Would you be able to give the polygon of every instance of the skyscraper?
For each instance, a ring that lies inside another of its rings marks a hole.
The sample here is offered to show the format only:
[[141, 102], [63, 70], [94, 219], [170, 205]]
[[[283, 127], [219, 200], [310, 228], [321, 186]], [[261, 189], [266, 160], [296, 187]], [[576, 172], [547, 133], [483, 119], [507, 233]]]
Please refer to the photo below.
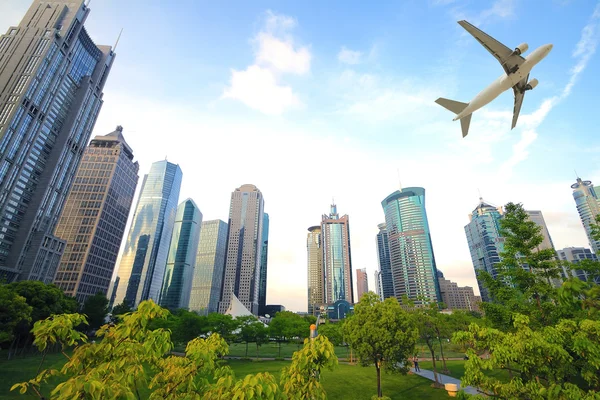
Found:
[[440, 292], [437, 277], [437, 272], [425, 206], [425, 189], [418, 187], [410, 187], [396, 191], [382, 201], [386, 222], [395, 296], [400, 300], [405, 294], [418, 305], [423, 305], [429, 302], [436, 302], [441, 301]]
[[379, 297], [382, 302], [384, 300], [382, 283], [381, 278], [381, 273], [379, 270], [375, 270], [374, 273], [374, 280], [376, 288], [376, 293]]
[[307, 242], [308, 291], [308, 313], [313, 315], [319, 310], [321, 306], [325, 304], [325, 282], [323, 262], [323, 258], [322, 235], [321, 226], [313, 226], [308, 229]]
[[573, 195], [579, 215], [587, 235], [591, 247], [595, 254], [600, 254], [600, 241], [594, 240], [591, 236], [591, 224], [596, 224], [595, 219], [600, 213], [600, 200], [591, 181], [588, 180], [584, 181], [577, 177], [577, 182], [570, 187], [573, 189]]
[[461, 287], [456, 283], [444, 278], [443, 272], [438, 271], [438, 279], [442, 301], [446, 306], [447, 309], [454, 310], [460, 310], [479, 311], [479, 304], [481, 300], [480, 296], [475, 296], [472, 287], [467, 286]]
[[267, 272], [268, 250], [269, 222], [269, 215], [266, 213], [264, 213], [263, 221], [262, 236], [261, 268], [260, 271], [259, 296], [259, 314], [264, 316], [265, 312], [266, 301], [267, 281]]
[[219, 304], [219, 313], [225, 313], [229, 307], [232, 293], [241, 301], [244, 306], [254, 314], [258, 314], [258, 301], [262, 247], [264, 202], [262, 194], [256, 186], [249, 184], [245, 184], [235, 190], [231, 196], [229, 221], [228, 244], [221, 300]]
[[539, 247], [540, 250], [544, 250], [549, 249], [555, 250], [551, 237], [543, 216], [542, 212], [538, 210], [533, 211], [531, 210], [526, 210], [526, 212], [529, 216], [529, 219], [534, 222], [541, 228], [540, 232], [543, 236], [543, 240]]
[[9, 28], [8, 32], [0, 38], [0, 276], [10, 282], [17, 280], [39, 280], [50, 283], [53, 279], [65, 246], [65, 241], [55, 236], [54, 232], [74, 176], [102, 105], [103, 88], [110, 71], [115, 55], [109, 46], [96, 46], [87, 33], [84, 25], [90, 10], [82, 0], [35, 0], [18, 26]]
[[325, 275], [325, 299], [327, 304], [332, 304], [339, 300], [345, 300], [352, 304], [354, 303], [352, 275], [351, 252], [349, 226], [349, 218], [347, 214], [339, 218], [336, 205], [332, 203], [330, 215], [323, 215], [321, 225], [323, 249], [323, 263]]
[[118, 275], [118, 287], [116, 285], [115, 306], [124, 302], [135, 308], [143, 300], [151, 299], [158, 303], [162, 284], [176, 215], [178, 198], [182, 179], [182, 171], [178, 165], [163, 160], [153, 163], [148, 174], [144, 176], [142, 187], [126, 243], [123, 250]]
[[[598, 261], [598, 256], [589, 249], [582, 247], [568, 247], [557, 251], [559, 259], [565, 261], [576, 264], [583, 260]], [[569, 279], [572, 275], [583, 281], [590, 279], [589, 274], [585, 271], [580, 269], [572, 270], [563, 265], [563, 278]], [[600, 279], [597, 279], [595, 283], [600, 284]]]
[[494, 278], [498, 277], [497, 264], [501, 262], [500, 254], [503, 250], [504, 239], [501, 235], [500, 230], [500, 221], [502, 214], [502, 208], [493, 206], [480, 199], [480, 204], [469, 214], [470, 222], [464, 227], [472, 260], [476, 275], [481, 297], [483, 301], [491, 301], [487, 291], [478, 275], [478, 271], [486, 271]]
[[189, 304], [193, 278], [202, 221], [202, 213], [193, 200], [189, 198], [178, 205], [163, 281], [163, 285], [160, 297], [160, 305], [170, 309], [187, 308]]
[[118, 126], [115, 131], [104, 136], [96, 136], [85, 150], [56, 230], [55, 235], [67, 243], [60, 263], [54, 281], [65, 293], [76, 298], [82, 303], [89, 297], [99, 292], [107, 294], [115, 266], [138, 180], [139, 164], [133, 161], [133, 154], [122, 134], [122, 127]]
[[384, 223], [378, 225], [379, 231], [376, 237], [376, 242], [378, 254], [378, 281], [376, 281], [377, 285], [379, 288], [380, 293], [378, 293], [382, 299], [394, 296], [394, 288], [389, 247], [388, 238], [388, 234], [386, 224]]
[[359, 302], [363, 295], [369, 291], [368, 286], [368, 280], [367, 276], [366, 269], [358, 269], [356, 270], [357, 282], [357, 302], [358, 300]]
[[227, 246], [227, 242], [228, 224], [220, 220], [202, 221], [199, 241], [189, 306], [190, 311], [194, 311], [205, 315], [218, 311], [218, 306], [222, 290], [223, 276]]

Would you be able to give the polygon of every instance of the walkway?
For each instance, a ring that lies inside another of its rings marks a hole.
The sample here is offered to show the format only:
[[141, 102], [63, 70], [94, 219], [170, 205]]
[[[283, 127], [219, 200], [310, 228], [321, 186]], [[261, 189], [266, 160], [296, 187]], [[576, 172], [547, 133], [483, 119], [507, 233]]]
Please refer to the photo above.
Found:
[[[457, 384], [460, 391], [461, 386], [460, 384], [460, 380], [447, 375], [442, 374], [438, 372], [437, 375], [442, 384], [450, 383]], [[415, 371], [414, 368], [411, 368], [411, 372], [417, 375], [421, 376], [435, 382], [434, 374], [433, 371], [429, 370], [420, 369], [419, 373]], [[469, 386], [463, 388], [466, 393], [473, 395], [480, 394], [475, 387]]]

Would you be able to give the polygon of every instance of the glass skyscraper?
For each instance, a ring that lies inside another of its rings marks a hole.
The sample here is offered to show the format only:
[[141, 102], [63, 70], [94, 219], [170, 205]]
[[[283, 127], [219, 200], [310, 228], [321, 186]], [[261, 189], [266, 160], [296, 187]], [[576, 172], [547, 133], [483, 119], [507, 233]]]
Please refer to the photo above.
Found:
[[322, 235], [321, 226], [313, 226], [308, 229], [307, 242], [308, 291], [308, 313], [314, 315], [319, 310], [321, 306], [325, 304], [325, 282], [323, 262], [323, 258]]
[[330, 215], [322, 215], [321, 227], [323, 244], [323, 262], [325, 278], [325, 303], [332, 304], [339, 300], [345, 300], [352, 304], [354, 304], [352, 273], [349, 221], [348, 215], [339, 218], [336, 205], [332, 203]]
[[218, 312], [218, 306], [222, 290], [223, 277], [227, 247], [227, 242], [228, 224], [220, 220], [203, 221], [201, 226], [199, 243], [197, 253], [189, 305], [189, 310], [197, 312], [204, 315], [211, 313]]
[[376, 237], [376, 243], [378, 254], [378, 272], [376, 275], [377, 279], [376, 283], [380, 297], [382, 300], [389, 297], [394, 297], [394, 288], [393, 277], [391, 267], [391, 262], [388, 239], [388, 234], [386, 224], [384, 223], [378, 225], [379, 231]]
[[580, 218], [586, 232], [591, 247], [595, 254], [600, 254], [600, 241], [594, 240], [591, 236], [591, 224], [596, 224], [595, 217], [600, 214], [600, 200], [591, 181], [588, 180], [584, 181], [578, 177], [576, 183], [571, 186], [573, 190], [573, 195]]
[[136, 307], [143, 300], [151, 299], [158, 303], [162, 285], [176, 214], [178, 200], [182, 178], [182, 171], [178, 165], [163, 160], [153, 163], [149, 173], [144, 176], [142, 187], [126, 243], [123, 250], [118, 275], [114, 305], [125, 303], [132, 307]]
[[163, 286], [160, 299], [160, 305], [170, 309], [187, 308], [189, 304], [195, 265], [202, 221], [202, 213], [192, 199], [187, 199], [178, 206], [169, 251], [163, 282]]
[[109, 46], [96, 46], [83, 26], [90, 11], [83, 0], [35, 0], [18, 26], [10, 27], [5, 35], [0, 37], [0, 278], [9, 282], [19, 280], [39, 280], [49, 283], [53, 281], [66, 241], [54, 236], [54, 231], [78, 166], [102, 105], [103, 88], [109, 74], [115, 55]]
[[366, 271], [366, 269], [357, 269], [356, 271], [357, 283], [357, 302], [358, 300], [359, 302], [363, 295], [369, 291], [368, 288], [368, 279]]
[[76, 297], [80, 303], [99, 292], [107, 294], [117, 259], [138, 180], [138, 163], [133, 161], [133, 153], [122, 135], [122, 127], [118, 126], [115, 131], [103, 136], [95, 136], [85, 151], [55, 233], [59, 237], [67, 242], [54, 282], [58, 286], [68, 295]]
[[424, 305], [428, 303], [441, 301], [436, 266], [425, 206], [425, 189], [418, 187], [410, 187], [394, 192], [381, 202], [385, 215], [395, 295], [400, 301], [405, 294], [418, 305]]
[[259, 314], [264, 316], [265, 312], [266, 301], [267, 283], [267, 273], [268, 251], [269, 222], [269, 215], [266, 213], [264, 213], [263, 221], [262, 236], [261, 268], [260, 271], [259, 296]]
[[500, 232], [500, 221], [502, 214], [502, 209], [486, 203], [480, 198], [480, 203], [469, 216], [470, 222], [464, 227], [471, 256], [477, 279], [482, 301], [490, 301], [489, 294], [478, 275], [478, 271], [486, 271], [494, 278], [498, 277], [497, 264], [501, 261], [500, 254], [504, 248], [503, 246], [504, 240]]

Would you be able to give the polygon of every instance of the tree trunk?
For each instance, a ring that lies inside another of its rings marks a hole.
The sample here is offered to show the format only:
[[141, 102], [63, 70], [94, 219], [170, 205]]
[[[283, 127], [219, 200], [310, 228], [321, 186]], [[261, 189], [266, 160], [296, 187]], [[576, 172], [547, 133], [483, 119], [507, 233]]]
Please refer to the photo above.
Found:
[[440, 348], [441, 356], [443, 364], [443, 372], [447, 374], [449, 373], [449, 370], [447, 368], [446, 362], [443, 351], [442, 339], [438, 337], [439, 345], [440, 343]]
[[260, 358], [259, 357], [259, 343], [257, 340], [256, 345], [256, 359]]
[[438, 377], [436, 363], [435, 356], [435, 352], [432, 343], [427, 343], [427, 345], [430, 351], [432, 359], [433, 369], [435, 384], [438, 385], [440, 384]]
[[378, 397], [382, 398], [381, 381], [381, 375], [380, 368], [378, 360], [375, 365], [376, 366], [377, 376], [377, 385]]
[[245, 357], [247, 358], [248, 356], [248, 341], [246, 341]]
[[42, 365], [45, 360], [47, 352], [48, 352], [48, 348], [46, 348], [43, 354], [43, 355], [42, 359], [38, 367], [38, 369], [36, 375], [38, 375], [39, 374], [42, 367]]
[[279, 341], [278, 346], [279, 344], [278, 353], [279, 354], [278, 358], [281, 358], [281, 341]]
[[11, 344], [8, 351], [8, 358], [6, 359], [10, 360], [13, 347], [17, 341], [18, 335], [15, 335], [15, 337], [11, 343]]

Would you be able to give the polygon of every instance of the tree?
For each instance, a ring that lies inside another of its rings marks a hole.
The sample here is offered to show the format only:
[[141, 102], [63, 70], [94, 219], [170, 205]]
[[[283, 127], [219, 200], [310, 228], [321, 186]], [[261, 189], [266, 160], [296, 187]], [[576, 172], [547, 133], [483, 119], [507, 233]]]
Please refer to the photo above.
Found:
[[329, 322], [324, 324], [323, 323], [318, 326], [318, 334], [327, 337], [331, 343], [335, 346], [343, 346], [343, 341], [342, 324]]
[[430, 352], [432, 360], [435, 386], [440, 387], [441, 383], [438, 377], [435, 353], [435, 343], [437, 340], [440, 329], [441, 322], [439, 318], [439, 314], [425, 310], [416, 310], [414, 316], [415, 322], [418, 328], [419, 336], [422, 341], [426, 344]]
[[264, 344], [269, 342], [269, 328], [262, 323], [258, 322], [259, 323], [254, 323], [254, 333], [255, 335], [254, 339], [256, 346], [256, 357], [258, 360], [259, 354], [259, 350], [260, 346]]
[[15, 338], [14, 330], [17, 325], [22, 322], [30, 322], [31, 320], [32, 307], [27, 304], [26, 299], [15, 292], [6, 285], [0, 285], [0, 344], [11, 341]]
[[208, 322], [208, 326], [209, 332], [217, 333], [229, 343], [235, 342], [236, 336], [234, 333], [239, 327], [239, 322], [230, 315], [226, 315], [217, 313], [210, 313], [207, 317]]
[[299, 343], [309, 336], [310, 326], [307, 320], [292, 312], [288, 311], [283, 311], [277, 313], [270, 323], [269, 327], [271, 335], [277, 340], [279, 348], [279, 357], [281, 357], [281, 342], [291, 341], [296, 337]]
[[25, 298], [28, 305], [32, 307], [32, 323], [45, 319], [54, 314], [73, 313], [79, 311], [79, 304], [75, 298], [65, 296], [62, 290], [53, 284], [45, 284], [39, 281], [22, 281], [8, 284], [7, 286], [21, 296]]
[[354, 314], [344, 322], [343, 329], [345, 339], [356, 352], [362, 366], [375, 365], [377, 376], [378, 396], [382, 398], [381, 379], [381, 369], [391, 372], [408, 373], [408, 357], [413, 354], [418, 335], [418, 331], [410, 315], [402, 309], [395, 298], [388, 298], [382, 303], [376, 294], [369, 292], [362, 297], [360, 302], [354, 307]]
[[239, 334], [239, 337], [241, 341], [245, 342], [246, 346], [245, 351], [245, 357], [248, 357], [248, 343], [254, 341], [256, 337], [256, 322], [262, 325], [253, 314], [247, 316], [241, 316], [236, 318], [241, 326]]
[[108, 300], [103, 293], [97, 293], [96, 295], [88, 297], [84, 304], [82, 309], [82, 313], [86, 315], [88, 320], [89, 326], [92, 330], [96, 330], [103, 325], [106, 316], [108, 312]]
[[124, 302], [113, 307], [111, 314], [111, 320], [114, 324], [118, 321], [119, 317], [123, 315], [132, 311], [130, 307], [127, 303]]
[[199, 315], [184, 309], [178, 309], [175, 314], [168, 318], [172, 320], [172, 339], [175, 344], [185, 344], [198, 337], [206, 335], [211, 329], [208, 319], [208, 317]]

